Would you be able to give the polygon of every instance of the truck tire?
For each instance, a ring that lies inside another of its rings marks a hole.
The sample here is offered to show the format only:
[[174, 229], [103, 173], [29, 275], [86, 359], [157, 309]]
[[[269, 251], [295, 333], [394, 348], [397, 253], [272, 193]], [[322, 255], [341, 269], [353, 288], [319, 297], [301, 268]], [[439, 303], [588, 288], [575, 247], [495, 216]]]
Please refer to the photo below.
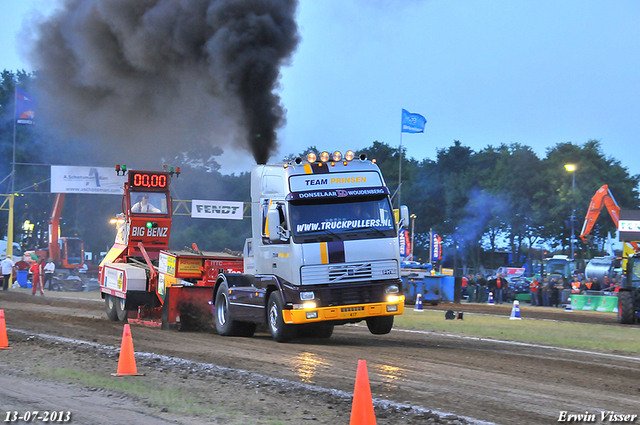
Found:
[[377, 317], [371, 317], [366, 319], [367, 327], [371, 333], [377, 335], [388, 334], [391, 330], [393, 326], [394, 320], [394, 316], [379, 316]]
[[117, 316], [117, 320], [121, 322], [125, 322], [127, 321], [128, 313], [126, 309], [125, 311], [125, 306], [126, 300], [121, 298], [115, 297], [114, 296], [115, 307]]
[[107, 316], [110, 321], [117, 321], [118, 319], [117, 313], [116, 310], [116, 303], [113, 296], [109, 295], [105, 295], [105, 307]]
[[634, 306], [633, 297], [631, 292], [618, 292], [618, 322], [621, 324], [635, 324], [635, 313]]
[[251, 336], [255, 333], [256, 327], [256, 323], [248, 323], [235, 321], [230, 319], [229, 304], [229, 292], [227, 284], [223, 281], [220, 285], [217, 291], [215, 301], [215, 323], [218, 334], [222, 336]]
[[284, 324], [283, 313], [283, 303], [279, 292], [275, 291], [270, 294], [268, 301], [267, 314], [267, 323], [273, 339], [278, 342], [286, 342], [294, 338], [295, 334], [295, 328], [291, 325]]

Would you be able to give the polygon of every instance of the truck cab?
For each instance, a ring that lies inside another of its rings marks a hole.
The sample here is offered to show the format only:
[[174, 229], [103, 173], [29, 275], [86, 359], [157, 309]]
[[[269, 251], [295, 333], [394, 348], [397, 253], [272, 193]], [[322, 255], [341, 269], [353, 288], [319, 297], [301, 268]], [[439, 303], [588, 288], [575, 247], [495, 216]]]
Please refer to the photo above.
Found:
[[558, 278], [558, 281], [566, 285], [568, 285], [573, 274], [576, 269], [575, 262], [565, 255], [555, 255], [551, 258], [545, 259], [545, 275], [548, 281], [554, 278]]

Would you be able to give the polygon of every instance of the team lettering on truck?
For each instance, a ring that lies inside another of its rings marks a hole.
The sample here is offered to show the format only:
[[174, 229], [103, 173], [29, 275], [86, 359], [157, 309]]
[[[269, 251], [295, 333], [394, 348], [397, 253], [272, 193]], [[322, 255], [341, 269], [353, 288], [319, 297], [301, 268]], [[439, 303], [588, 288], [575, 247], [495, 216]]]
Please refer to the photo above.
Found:
[[323, 178], [325, 179], [309, 179], [305, 180], [305, 184], [308, 186], [334, 184], [359, 183], [366, 183], [367, 178], [363, 176], [356, 177], [334, 178], [329, 179]]
[[132, 236], [137, 236], [158, 237], [166, 237], [169, 229], [166, 227], [149, 228], [136, 226], [132, 228]]

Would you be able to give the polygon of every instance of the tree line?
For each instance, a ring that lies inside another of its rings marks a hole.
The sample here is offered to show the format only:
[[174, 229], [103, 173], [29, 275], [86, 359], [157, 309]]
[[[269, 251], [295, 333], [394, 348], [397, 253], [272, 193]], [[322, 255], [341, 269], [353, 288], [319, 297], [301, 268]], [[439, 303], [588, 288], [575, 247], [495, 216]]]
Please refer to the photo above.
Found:
[[[640, 175], [631, 175], [619, 161], [605, 154], [598, 140], [589, 140], [582, 144], [562, 142], [548, 148], [543, 158], [538, 157], [531, 147], [516, 143], [492, 146], [476, 151], [456, 140], [448, 147], [438, 150], [435, 159], [407, 158], [406, 151], [377, 140], [360, 151], [377, 160], [392, 194], [397, 191], [400, 154], [402, 158], [402, 201], [416, 217], [414, 222], [415, 258], [428, 259], [428, 236], [431, 229], [442, 237], [444, 244], [444, 265], [458, 269], [494, 268], [502, 264], [495, 252], [508, 251], [516, 267], [531, 258], [538, 259], [550, 248], [568, 254], [570, 250], [571, 217], [574, 217], [576, 259], [586, 259], [602, 253], [607, 232], [615, 233], [615, 227], [605, 211], [594, 227], [590, 244], [586, 245], [577, 239], [591, 198], [602, 184], [608, 184], [621, 209], [639, 209], [638, 186]], [[98, 159], [68, 150], [69, 141], [60, 140], [36, 127], [20, 126], [16, 133], [16, 164], [16, 172], [14, 186], [20, 196], [16, 197], [14, 232], [19, 235], [26, 219], [36, 225], [30, 240], [25, 236], [22, 241], [26, 244], [41, 235], [53, 206], [54, 195], [49, 192], [49, 165], [106, 166]], [[182, 167], [182, 175], [172, 180], [172, 196], [180, 200], [202, 199], [250, 202], [250, 173], [221, 175], [216, 159], [223, 150], [212, 146], [210, 152], [196, 151], [181, 152], [167, 161]], [[83, 238], [86, 250], [96, 253], [107, 251], [113, 242], [115, 230], [108, 220], [120, 212], [120, 198], [112, 195], [67, 195], [61, 223], [63, 236], [79, 235]], [[175, 216], [170, 245], [177, 250], [196, 242], [200, 250], [217, 251], [228, 249], [240, 251], [251, 231], [249, 221], [192, 219], [187, 216]], [[13, 142], [13, 98], [16, 81], [28, 91], [36, 76], [22, 72], [5, 71], [0, 74], [0, 180], [0, 191], [9, 193]], [[564, 167], [569, 163], [576, 165], [574, 191], [573, 176]], [[3, 209], [0, 216], [3, 224], [7, 222], [7, 212]], [[6, 235], [6, 226], [2, 225], [1, 236]]]

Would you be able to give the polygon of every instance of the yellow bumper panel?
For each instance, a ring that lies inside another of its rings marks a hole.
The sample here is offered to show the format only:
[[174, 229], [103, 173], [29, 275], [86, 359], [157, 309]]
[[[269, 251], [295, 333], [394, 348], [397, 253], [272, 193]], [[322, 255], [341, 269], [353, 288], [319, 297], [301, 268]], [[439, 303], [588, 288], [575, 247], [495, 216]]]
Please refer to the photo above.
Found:
[[[302, 324], [326, 321], [364, 318], [376, 316], [401, 315], [404, 311], [404, 296], [398, 302], [388, 302], [369, 304], [360, 304], [332, 307], [327, 307], [311, 309], [295, 309], [283, 311], [283, 318], [286, 324]], [[387, 311], [387, 306], [397, 306], [396, 311]], [[307, 314], [317, 312], [317, 316], [312, 318], [307, 318]]]

